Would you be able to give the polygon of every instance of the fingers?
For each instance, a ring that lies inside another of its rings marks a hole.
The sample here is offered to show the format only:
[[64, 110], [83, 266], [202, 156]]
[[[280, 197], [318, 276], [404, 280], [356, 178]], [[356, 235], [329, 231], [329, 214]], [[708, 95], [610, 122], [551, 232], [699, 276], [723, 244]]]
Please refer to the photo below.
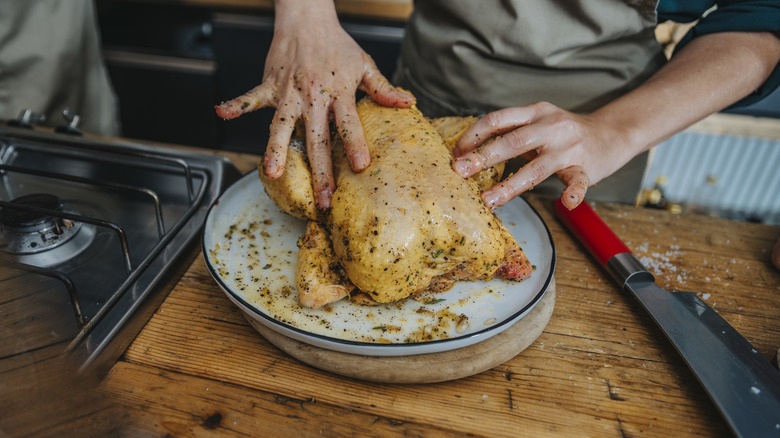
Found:
[[415, 102], [415, 98], [411, 95], [391, 85], [389, 81], [382, 75], [369, 55], [363, 52], [363, 58], [365, 69], [362, 81], [359, 87], [362, 91], [366, 92], [372, 99], [381, 105], [389, 107], [404, 108], [411, 107]]
[[295, 126], [296, 116], [290, 115], [296, 113], [286, 113], [278, 108], [274, 115], [270, 129], [269, 140], [264, 157], [264, 172], [267, 177], [271, 179], [279, 178], [283, 174], [287, 156], [287, 152]]
[[264, 82], [243, 95], [215, 106], [216, 111], [218, 116], [226, 120], [233, 119], [245, 113], [249, 112], [272, 105], [274, 98], [274, 89], [269, 83]]
[[483, 193], [482, 198], [486, 205], [493, 210], [505, 204], [515, 197], [539, 184], [553, 173], [554, 165], [548, 157], [540, 154], [537, 158], [527, 164], [516, 173]]
[[[462, 154], [453, 161], [453, 170], [462, 177], [468, 177], [497, 164], [515, 157], [522, 157], [530, 161], [516, 173], [482, 194], [482, 199], [492, 209], [497, 208], [515, 197], [539, 184], [555, 172], [566, 186], [563, 196], [563, 204], [569, 208], [574, 208], [582, 201], [591, 182], [584, 167], [602, 140], [588, 119], [560, 109], [544, 101], [522, 107], [504, 109], [488, 114], [469, 128], [461, 137], [456, 147]], [[485, 141], [494, 138], [492, 142]]]
[[[333, 176], [329, 126], [328, 122], [329, 110], [333, 113], [339, 134], [344, 142], [345, 152], [353, 170], [360, 172], [370, 164], [370, 156], [354, 101], [334, 97], [330, 99], [312, 100], [313, 104], [309, 113], [303, 116], [306, 129], [307, 153], [311, 166], [316, 204], [323, 209], [329, 208], [332, 195], [335, 189], [335, 181]], [[271, 179], [280, 177], [283, 173], [290, 139], [295, 127], [295, 116], [289, 115], [299, 113], [301, 104], [283, 103], [275, 114], [271, 129], [268, 147], [264, 159], [264, 173]]]
[[468, 177], [497, 164], [510, 159], [530, 152], [546, 142], [539, 136], [543, 131], [540, 127], [529, 125], [511, 132], [486, 145], [481, 146], [474, 150], [466, 153], [455, 159], [453, 163], [453, 170], [462, 177]]
[[[484, 169], [517, 156], [523, 155], [544, 144], [547, 139], [541, 136], [549, 137], [550, 133], [540, 121], [550, 114], [558, 110], [554, 105], [544, 102], [540, 102], [522, 107], [508, 108], [487, 114], [467, 129], [459, 139], [453, 152], [456, 158], [453, 163], [453, 168], [461, 177], [468, 177]], [[485, 144], [486, 141], [500, 135], [491, 144]]]
[[541, 112], [547, 112], [544, 102], [535, 104], [522, 107], [508, 108], [493, 112], [487, 114], [467, 129], [460, 137], [453, 152], [456, 157], [461, 156], [477, 148], [490, 138], [501, 135], [532, 123], [541, 116]]
[[308, 114], [304, 114], [304, 121], [306, 132], [306, 139], [307, 153], [312, 173], [314, 195], [317, 206], [322, 209], [329, 209], [335, 185], [332, 167], [331, 148], [329, 138], [329, 132], [327, 108], [322, 106], [314, 106]]
[[[539, 184], [552, 174], [555, 164], [544, 155], [540, 155], [521, 169], [515, 174], [483, 193], [482, 198], [491, 211], [505, 204], [517, 196]], [[575, 165], [556, 171], [557, 175], [566, 186], [562, 195], [562, 202], [566, 208], [573, 209], [582, 202], [589, 186], [589, 179], [583, 168]]]
[[370, 163], [370, 154], [368, 146], [366, 142], [362, 126], [359, 119], [354, 101], [351, 99], [342, 99], [335, 96], [332, 108], [338, 133], [343, 141], [347, 158], [353, 170], [359, 172], [366, 168]]
[[561, 199], [564, 206], [570, 210], [575, 208], [583, 201], [589, 185], [589, 179], [582, 166], [572, 166], [557, 172], [558, 177], [566, 186], [562, 194]]

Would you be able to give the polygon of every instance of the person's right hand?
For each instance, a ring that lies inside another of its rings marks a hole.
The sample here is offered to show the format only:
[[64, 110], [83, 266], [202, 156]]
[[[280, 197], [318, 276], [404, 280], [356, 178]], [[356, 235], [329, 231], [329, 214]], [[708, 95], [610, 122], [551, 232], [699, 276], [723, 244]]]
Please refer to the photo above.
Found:
[[302, 119], [305, 127], [307, 152], [312, 172], [315, 201], [319, 208], [328, 209], [335, 187], [331, 158], [329, 120], [333, 120], [344, 143], [346, 154], [353, 170], [361, 171], [370, 164], [370, 156], [355, 104], [355, 93], [359, 88], [383, 106], [408, 107], [414, 104], [414, 98], [392, 86], [380, 72], [373, 61], [341, 27], [331, 1], [284, 2], [276, 1], [274, 37], [266, 61], [261, 84], [240, 97], [224, 102], [216, 107], [217, 114], [224, 119], [231, 119], [263, 107], [274, 106], [276, 110], [270, 129], [269, 142], [265, 153], [263, 166], [266, 176], [273, 179], [281, 176], [284, 170], [289, 142], [297, 120]]
[[[582, 202], [589, 186], [612, 174], [630, 159], [632, 151], [619, 142], [611, 140], [616, 137], [609, 123], [587, 114], [576, 114], [562, 109], [548, 102], [539, 102], [519, 107], [504, 108], [487, 114], [467, 129], [459, 139], [454, 150], [453, 170], [463, 177], [468, 177], [486, 168], [515, 157], [520, 157], [529, 160], [518, 171], [484, 192], [481, 198], [492, 211], [555, 174], [565, 186], [561, 199], [565, 208], [572, 209]], [[497, 139], [489, 144], [485, 142], [492, 138]]]

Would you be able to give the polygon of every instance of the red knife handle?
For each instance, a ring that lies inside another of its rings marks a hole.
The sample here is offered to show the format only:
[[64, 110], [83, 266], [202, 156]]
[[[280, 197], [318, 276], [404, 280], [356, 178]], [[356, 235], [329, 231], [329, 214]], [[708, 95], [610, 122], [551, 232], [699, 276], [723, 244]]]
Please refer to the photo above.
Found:
[[575, 208], [570, 210], [564, 206], [560, 197], [554, 202], [554, 210], [559, 219], [596, 259], [601, 266], [605, 267], [607, 262], [614, 256], [621, 253], [632, 252], [620, 239], [592, 209], [587, 202], [583, 202]]
[[621, 286], [630, 278], [641, 272], [643, 279], [652, 279], [652, 275], [648, 272], [627, 246], [622, 241], [603, 221], [585, 201], [571, 211], [563, 205], [560, 197], [553, 203], [553, 211], [564, 225], [596, 259], [598, 263], [610, 273]]

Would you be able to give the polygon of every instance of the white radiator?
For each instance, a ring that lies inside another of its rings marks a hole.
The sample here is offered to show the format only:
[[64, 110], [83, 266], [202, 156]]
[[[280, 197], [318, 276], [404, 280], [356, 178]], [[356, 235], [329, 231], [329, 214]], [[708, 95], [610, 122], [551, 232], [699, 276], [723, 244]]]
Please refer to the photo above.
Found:
[[645, 190], [655, 187], [659, 182], [666, 199], [670, 202], [682, 204], [684, 209], [704, 211], [710, 214], [732, 219], [752, 221], [776, 225], [780, 224], [780, 139], [689, 131], [683, 131], [656, 147], [643, 185]]

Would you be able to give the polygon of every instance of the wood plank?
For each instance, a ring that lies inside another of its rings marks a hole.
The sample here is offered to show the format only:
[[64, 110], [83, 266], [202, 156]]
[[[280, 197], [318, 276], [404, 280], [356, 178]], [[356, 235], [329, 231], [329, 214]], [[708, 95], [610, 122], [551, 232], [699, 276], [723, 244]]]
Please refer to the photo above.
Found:
[[123, 406], [133, 420], [123, 432], [131, 435], [206, 436], [225, 434], [240, 436], [284, 437], [329, 436], [382, 436], [395, 435], [437, 437], [444, 436], [466, 436], [451, 430], [445, 430], [435, 426], [416, 424], [384, 416], [366, 414], [338, 405], [330, 405], [315, 397], [295, 398], [234, 385], [207, 378], [197, 378], [158, 368], [120, 362], [103, 384], [103, 389], [121, 399]]
[[[17, 362], [19, 354], [44, 348], [56, 344], [63, 344], [74, 337], [79, 329], [66, 287], [58, 280], [40, 275], [26, 273], [0, 265], [0, 281], [4, 285], [0, 292], [0, 333], [13, 333], [13, 336], [4, 336], [0, 338], [0, 373]], [[4, 358], [11, 358], [12, 365]]]
[[[700, 423], [688, 420], [684, 423], [694, 431], [715, 436], [719, 419], [696, 405], [708, 403], [690, 375], [687, 381], [679, 378], [681, 364], [671, 366], [659, 360], [651, 361], [618, 355], [591, 353], [589, 363], [575, 364], [569, 357], [579, 357], [583, 351], [593, 351], [592, 340], [564, 335], [543, 335], [538, 344], [517, 358], [487, 373], [457, 382], [435, 385], [384, 385], [363, 383], [321, 372], [301, 364], [273, 349], [253, 333], [248, 333], [257, 343], [256, 348], [246, 350], [251, 344], [251, 339], [232, 339], [233, 343], [227, 350], [220, 350], [217, 340], [210, 347], [200, 344], [193, 350], [201, 354], [184, 356], [182, 350], [169, 355], [154, 349], [144, 352], [155, 366], [265, 390], [291, 398], [320, 400], [373, 415], [383, 415], [417, 423], [449, 424], [456, 430], [492, 436], [515, 436], [520, 431], [539, 433], [549, 432], [575, 434], [587, 430], [594, 435], [606, 430], [644, 430], [652, 424], [656, 431], [676, 430], [677, 424], [688, 416], [704, 420]], [[650, 378], [646, 385], [638, 384], [637, 369]], [[168, 325], [168, 337], [180, 330]], [[690, 400], [690, 392], [698, 396]], [[154, 344], [164, 341], [156, 338]]]
[[95, 390], [100, 380], [95, 376], [76, 374], [76, 368], [62, 352], [64, 345], [54, 345], [2, 360], [3, 368], [0, 374], [0, 413], [0, 436], [114, 436], [127, 421], [122, 409], [117, 405], [110, 402], [103, 392]]

